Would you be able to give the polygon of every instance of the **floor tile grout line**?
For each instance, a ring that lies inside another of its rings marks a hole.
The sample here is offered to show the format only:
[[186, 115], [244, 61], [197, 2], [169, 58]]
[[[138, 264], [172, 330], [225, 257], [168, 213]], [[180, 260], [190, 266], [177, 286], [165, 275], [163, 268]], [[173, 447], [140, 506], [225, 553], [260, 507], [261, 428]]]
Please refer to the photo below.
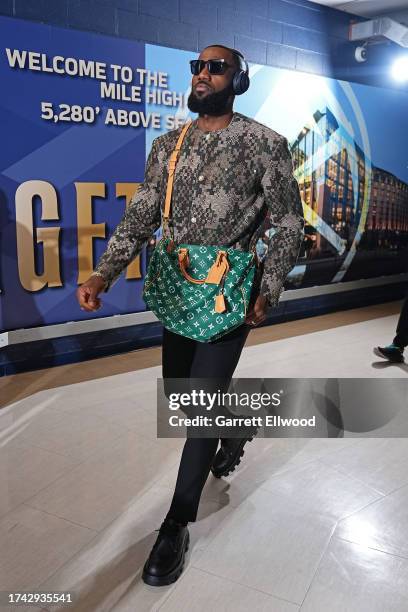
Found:
[[[355, 514], [364, 510], [370, 506], [376, 503], [382, 501], [388, 495], [378, 492], [383, 496], [369, 503], [358, 510], [353, 511], [352, 513], [337, 520], [333, 531], [331, 535], [328, 543], [324, 550], [315, 573], [314, 574], [311, 582], [304, 598], [300, 606], [300, 610], [301, 610], [307, 595], [320, 566], [321, 561], [329, 546], [331, 542], [335, 539], [343, 540], [352, 544], [366, 548], [370, 548], [391, 556], [400, 558], [408, 560], [408, 558], [400, 555], [395, 555], [386, 551], [369, 546], [358, 542], [354, 542], [337, 534], [338, 527], [341, 522], [349, 518]], [[367, 485], [358, 479], [352, 476], [351, 478], [363, 484]], [[348, 475], [336, 470], [341, 476]], [[408, 485], [404, 484], [401, 488]], [[372, 489], [375, 491], [377, 489]]]
[[[385, 493], [366, 483], [362, 480], [358, 478], [355, 476], [349, 474], [348, 472], [344, 471], [343, 472], [341, 468], [339, 468], [333, 466], [329, 466], [343, 476], [348, 476], [355, 480], [355, 481], [360, 483], [371, 489], [376, 492], [377, 492], [384, 497], [386, 497], [394, 491], [394, 490], [393, 490], [387, 493]], [[402, 487], [397, 487], [395, 490], [399, 490], [398, 489], [408, 485], [408, 481], [402, 485], [400, 486]], [[323, 461], [320, 462], [324, 463]]]
[[[381, 497], [366, 504], [356, 510], [337, 519], [333, 514], [324, 514], [323, 512], [319, 512], [322, 516], [326, 516], [327, 518], [331, 518], [339, 522], [348, 518], [354, 514], [361, 511], [365, 509], [372, 504], [381, 501], [387, 496], [380, 493]], [[276, 492], [262, 485], [258, 488], [264, 491], [275, 495], [282, 496], [282, 499], [287, 499], [284, 494], [276, 493]], [[346, 475], [351, 480], [355, 480], [370, 490], [370, 487], [348, 475]], [[272, 478], [284, 476], [289, 472], [275, 474]], [[301, 466], [298, 471], [304, 468], [306, 464]], [[292, 503], [298, 505], [301, 503], [298, 501]], [[374, 492], [379, 493], [373, 489], [371, 489]], [[340, 474], [343, 476], [345, 474]]]
[[[48, 487], [53, 485], [60, 479], [67, 476], [78, 467], [79, 467], [90, 458], [96, 453], [93, 454], [79, 463], [69, 467], [63, 474], [61, 474], [53, 480], [39, 489], [32, 495], [26, 499], [20, 502], [8, 510], [4, 515], [0, 516], [0, 523], [11, 512], [15, 511], [22, 504], [26, 505], [36, 510], [42, 511], [43, 509], [30, 504], [30, 500], [31, 500], [42, 492]], [[100, 533], [120, 515], [116, 515], [102, 530], [97, 530], [86, 525], [79, 524], [77, 525]], [[145, 490], [143, 494], [149, 490], [155, 485], [157, 480], [164, 476], [161, 473], [156, 479], [151, 482], [149, 487]], [[53, 513], [43, 511], [49, 514], [64, 520], [70, 520]], [[176, 465], [177, 459], [172, 466]]]
[[392, 495], [402, 489], [406, 487], [408, 487], [408, 480], [407, 482], [401, 485], [390, 491], [386, 494], [385, 493], [384, 497], [388, 497]]
[[[318, 461], [325, 467], [330, 467], [322, 463], [317, 457], [306, 460], [305, 462], [291, 466], [286, 469], [277, 472], [270, 476], [265, 479], [268, 480], [276, 478], [281, 477], [287, 474], [291, 474], [293, 472], [301, 470], [305, 468], [310, 464]], [[269, 490], [266, 487], [265, 490]], [[333, 469], [335, 468], [330, 468]]]
[[[371, 487], [359, 479], [346, 473], [341, 472], [335, 468], [331, 468], [336, 470], [340, 475], [349, 477], [357, 482], [358, 482], [378, 493], [382, 496], [377, 499], [373, 500], [364, 506], [338, 519], [337, 529], [340, 523], [352, 517], [356, 514], [367, 509], [369, 507], [378, 503], [382, 501], [391, 495], [395, 492], [403, 488], [408, 486], [408, 482], [388, 493], [383, 493]], [[340, 537], [339, 535], [335, 537]]]
[[395, 554], [396, 553], [391, 553], [380, 548], [378, 548], [357, 542], [335, 534], [334, 538], [348, 543], [357, 546], [361, 547], [367, 550], [373, 550], [379, 552], [388, 556], [393, 557], [404, 560], [404, 561], [408, 561], [408, 552], [407, 556]]
[[338, 472], [340, 475], [349, 477], [356, 481], [357, 482], [371, 489], [384, 497], [388, 494], [386, 493], [385, 493], [368, 484], [359, 478], [355, 477], [357, 476], [350, 475], [347, 471], [344, 471], [340, 468], [336, 468], [338, 467], [331, 466], [334, 470]]
[[[68, 467], [66, 471], [58, 476], [53, 480], [48, 483], [39, 489], [32, 495], [25, 500], [21, 501], [12, 508], [5, 513], [4, 515], [0, 516], [0, 521], [8, 515], [12, 511], [22, 504], [30, 505], [29, 502], [31, 499], [42, 492], [48, 487], [55, 484], [58, 480], [66, 476], [80, 466], [89, 459], [94, 457], [92, 456], [100, 451], [96, 451], [82, 461], [73, 465]], [[57, 455], [62, 457], [67, 458], [67, 456], [59, 454], [37, 446], [34, 446], [26, 441], [25, 443], [33, 448], [56, 454]], [[39, 510], [35, 506], [29, 506], [33, 508]]]
[[41, 508], [38, 508], [29, 504], [25, 502], [23, 502], [18, 506], [22, 505], [29, 508], [53, 517], [71, 524], [81, 528], [92, 532], [96, 534], [100, 533], [100, 531], [90, 527], [74, 521], [65, 517], [62, 517], [54, 513], [48, 511]]
[[346, 472], [341, 471], [331, 464], [327, 464], [318, 457], [317, 461], [327, 468], [328, 468], [336, 472], [342, 476], [347, 476], [350, 480], [360, 484], [371, 491], [383, 497], [387, 496], [387, 493], [383, 493], [383, 492], [370, 485], [353, 475]]
[[[45, 513], [46, 514], [52, 516], [61, 520], [67, 521], [80, 527], [100, 534], [104, 530], [92, 528], [87, 525], [82, 524], [71, 520], [58, 514], [50, 512], [38, 507], [33, 505], [26, 501], [21, 504], [30, 508], [30, 509]], [[113, 518], [117, 518], [118, 515]]]
[[[9, 513], [15, 511], [21, 504], [29, 505], [28, 502], [34, 497], [38, 494], [45, 490], [47, 487], [52, 485], [56, 482], [61, 478], [64, 477], [81, 464], [77, 464], [73, 466], [70, 466], [67, 471], [62, 474], [58, 476], [53, 480], [42, 487], [33, 494], [23, 501], [21, 501], [17, 504], [8, 510], [4, 515], [0, 516], [0, 522], [7, 517]], [[29, 506], [33, 508], [35, 506]], [[39, 508], [34, 508], [37, 510]]]
[[[98, 529], [92, 528], [86, 525], [83, 525], [79, 523], [75, 523], [66, 518], [54, 513], [48, 512], [29, 503], [29, 499], [24, 502], [20, 502], [36, 510], [43, 511], [50, 515], [52, 515], [63, 520], [66, 520], [73, 523], [90, 530], [95, 531], [100, 534], [106, 529], [115, 521], [125, 512], [129, 509], [129, 505], [128, 505], [112, 518], [102, 529]], [[144, 490], [140, 497], [144, 496], [151, 488], [155, 486], [155, 480], [154, 482], [150, 482], [148, 487]], [[139, 499], [134, 499], [130, 504], [130, 506], [137, 502]], [[35, 497], [36, 494], [31, 497]]]
[[[290, 467], [277, 472], [268, 478], [266, 475], [265, 479], [259, 482], [255, 490], [250, 493], [251, 494], [258, 490], [262, 490], [268, 493], [276, 494], [273, 490], [269, 489], [264, 486], [265, 481], [274, 478], [281, 477], [292, 474], [292, 473], [303, 469], [309, 465], [309, 464], [319, 460], [319, 458], [308, 459], [305, 463], [297, 465], [295, 464]], [[343, 476], [345, 475], [355, 481], [376, 493], [383, 494], [377, 491], [368, 485], [349, 475], [341, 473], [331, 466], [328, 466], [322, 462], [320, 462], [324, 467], [328, 467]], [[230, 501], [228, 505], [237, 510], [245, 500], [244, 498], [237, 504]], [[212, 496], [204, 498], [219, 504], [219, 500]], [[333, 519], [332, 515], [330, 515]]]
[[[324, 465], [320, 460], [321, 457], [313, 457], [315, 458], [308, 459], [304, 462], [300, 464], [296, 464], [296, 462], [294, 465], [284, 469], [284, 470], [277, 472], [271, 476], [266, 479], [277, 477], [288, 473], [296, 470], [297, 469], [301, 469], [313, 462], [318, 461], [322, 463]], [[329, 454], [334, 454], [332, 453], [343, 451], [344, 449], [345, 448], [341, 449], [338, 449], [334, 451], [330, 451], [323, 456], [325, 456]], [[290, 463], [289, 461], [288, 464]]]
[[236, 584], [242, 587], [247, 588], [265, 595], [279, 600], [283, 602], [288, 603], [295, 605], [299, 607], [300, 604], [291, 600], [285, 599], [281, 597], [267, 592], [261, 589], [241, 583], [228, 577], [223, 576], [210, 571], [206, 569], [201, 568], [192, 564], [191, 567], [202, 572], [218, 578], [224, 580], [226, 580], [234, 584]]
[[[91, 453], [74, 466], [75, 469], [91, 459], [96, 459], [99, 453], [102, 457], [106, 453], [106, 449], [97, 449]], [[141, 441], [145, 441], [147, 439], [143, 436], [131, 429], [127, 429], [122, 432], [118, 434], [111, 440], [110, 439], [110, 444], [118, 442], [120, 438], [125, 436], [130, 433], [135, 434]], [[25, 440], [25, 443], [35, 448], [60, 455], [61, 456], [69, 459], [72, 458], [68, 455], [63, 455], [55, 451], [51, 451], [42, 447], [34, 446], [32, 443]], [[154, 444], [154, 439], [148, 439], [149, 446]]]
[[[71, 455], [64, 454], [60, 452], [46, 448], [37, 444], [33, 442], [21, 435], [21, 437], [24, 443], [25, 444], [33, 448], [37, 449], [57, 455], [66, 459], [72, 459]], [[84, 459], [77, 463], [76, 462], [76, 466], [80, 465], [84, 462], [93, 457], [94, 454], [100, 452], [98, 448], [98, 450], [94, 451]], [[111, 443], [127, 433], [129, 431], [127, 430], [119, 434], [109, 441]]]
[[303, 606], [308, 594], [317, 575], [321, 566], [324, 557], [333, 539], [335, 531], [337, 527], [338, 520], [333, 527], [332, 531], [326, 545], [323, 549], [320, 558], [318, 562], [314, 573], [311, 579], [308, 587], [299, 608], [299, 612], [301, 612]]

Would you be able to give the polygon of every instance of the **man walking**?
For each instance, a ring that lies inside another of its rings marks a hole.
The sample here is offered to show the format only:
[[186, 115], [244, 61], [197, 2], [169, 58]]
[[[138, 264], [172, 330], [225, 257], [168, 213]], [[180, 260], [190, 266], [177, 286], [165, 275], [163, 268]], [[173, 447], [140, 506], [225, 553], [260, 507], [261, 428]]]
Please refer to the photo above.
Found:
[[[162, 355], [163, 378], [212, 378], [222, 392], [228, 388], [250, 329], [265, 320], [268, 308], [277, 306], [287, 275], [296, 263], [303, 237], [304, 218], [298, 184], [293, 175], [292, 161], [287, 139], [273, 130], [242, 114], [233, 111], [234, 97], [247, 91], [249, 84], [248, 65], [238, 51], [219, 45], [211, 45], [201, 52], [198, 59], [191, 61], [192, 85], [187, 107], [198, 116], [189, 129], [182, 146], [176, 170], [173, 189], [171, 225], [176, 242], [195, 244], [220, 244], [247, 251], [251, 241], [257, 238], [267, 212], [274, 227], [273, 244], [257, 272], [245, 323], [212, 342], [201, 343], [163, 328]], [[217, 454], [218, 438], [187, 438], [183, 449], [174, 493], [169, 510], [161, 525], [157, 539], [143, 569], [143, 579], [147, 584], [158, 586], [174, 582], [181, 574], [189, 541], [188, 522], [195, 521], [201, 494], [210, 470], [218, 477], [230, 473], [239, 462], [247, 439], [223, 438]], [[89, 311], [97, 310], [101, 304], [98, 294], [109, 289], [123, 270], [140, 251], [144, 243], [160, 225], [166, 187], [168, 162], [182, 128], [178, 128], [154, 139], [147, 163], [144, 182], [132, 199], [123, 218], [110, 239], [107, 248], [90, 278], [78, 290], [78, 299], [82, 308]]]

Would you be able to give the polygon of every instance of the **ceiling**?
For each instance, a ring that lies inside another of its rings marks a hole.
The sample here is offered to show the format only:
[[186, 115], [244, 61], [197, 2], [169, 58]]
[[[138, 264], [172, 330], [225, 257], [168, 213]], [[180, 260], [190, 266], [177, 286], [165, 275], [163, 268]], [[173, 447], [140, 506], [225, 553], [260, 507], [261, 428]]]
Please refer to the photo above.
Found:
[[408, 0], [326, 0], [313, 0], [313, 2], [362, 16], [371, 17], [378, 15], [390, 14], [399, 11], [406, 11], [408, 14]]

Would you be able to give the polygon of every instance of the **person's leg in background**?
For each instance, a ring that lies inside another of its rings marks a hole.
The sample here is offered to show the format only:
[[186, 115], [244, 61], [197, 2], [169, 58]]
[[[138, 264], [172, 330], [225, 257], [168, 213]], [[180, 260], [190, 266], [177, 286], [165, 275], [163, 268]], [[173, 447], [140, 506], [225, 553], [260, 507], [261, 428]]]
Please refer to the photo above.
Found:
[[374, 350], [375, 354], [388, 359], [393, 362], [403, 362], [404, 358], [403, 354], [406, 346], [408, 346], [408, 294], [407, 292], [402, 308], [397, 326], [396, 334], [391, 344], [383, 347], [378, 346]]
[[[187, 526], [188, 521], [195, 521], [202, 490], [207, 479], [219, 442], [219, 438], [195, 438], [191, 437], [186, 439], [181, 457], [175, 489], [169, 510], [160, 528], [158, 537], [143, 569], [143, 580], [150, 585], [157, 586], [171, 583], [177, 580], [183, 569], [185, 553], [188, 549], [189, 537]], [[213, 342], [203, 343], [183, 337], [164, 328], [163, 332], [162, 355], [163, 378], [197, 378], [214, 379], [224, 390], [228, 388], [249, 332], [251, 328], [244, 324]], [[172, 389], [170, 380], [168, 391]]]
[[396, 335], [393, 340], [393, 344], [399, 347], [403, 350], [408, 346], [408, 293], [407, 295], [402, 308], [397, 326]]

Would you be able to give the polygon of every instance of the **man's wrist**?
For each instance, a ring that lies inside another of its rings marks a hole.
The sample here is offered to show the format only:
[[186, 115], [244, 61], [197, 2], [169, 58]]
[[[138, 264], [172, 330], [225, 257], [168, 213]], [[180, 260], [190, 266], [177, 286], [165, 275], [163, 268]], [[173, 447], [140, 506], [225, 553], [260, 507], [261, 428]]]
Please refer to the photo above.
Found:
[[104, 289], [106, 289], [109, 284], [109, 283], [102, 273], [95, 271], [91, 273], [90, 278], [95, 277], [101, 278], [104, 282]]
[[263, 304], [269, 306], [269, 301], [267, 296], [263, 294], [259, 294], [258, 298], [260, 299]]

